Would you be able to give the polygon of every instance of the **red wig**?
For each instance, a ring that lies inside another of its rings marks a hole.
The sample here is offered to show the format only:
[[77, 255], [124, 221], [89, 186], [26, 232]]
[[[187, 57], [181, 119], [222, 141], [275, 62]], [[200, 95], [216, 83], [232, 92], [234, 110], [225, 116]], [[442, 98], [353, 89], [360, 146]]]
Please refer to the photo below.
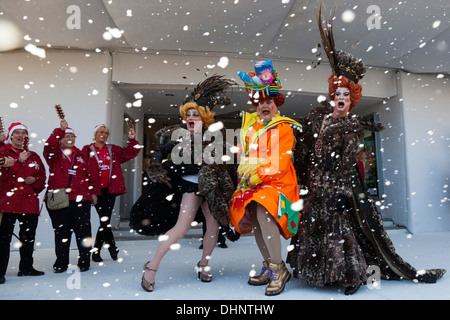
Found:
[[252, 96], [251, 99], [252, 105], [256, 107], [259, 105], [259, 102], [268, 101], [266, 100], [272, 99], [278, 108], [282, 106], [284, 104], [285, 100], [284, 94], [278, 93], [277, 96], [270, 96], [266, 95], [257, 99], [254, 99]]
[[342, 76], [337, 77], [334, 73], [328, 78], [329, 88], [329, 99], [334, 100], [336, 91], [338, 87], [344, 87], [350, 89], [350, 95], [351, 103], [349, 111], [359, 103], [362, 97], [362, 87], [360, 84], [356, 84], [351, 81], [349, 81], [346, 77]]

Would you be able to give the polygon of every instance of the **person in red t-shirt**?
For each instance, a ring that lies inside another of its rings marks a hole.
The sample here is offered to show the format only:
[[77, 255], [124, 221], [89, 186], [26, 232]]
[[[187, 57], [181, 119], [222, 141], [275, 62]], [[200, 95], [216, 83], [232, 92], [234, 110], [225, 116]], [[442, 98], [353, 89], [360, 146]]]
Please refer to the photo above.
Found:
[[69, 128], [66, 120], [62, 119], [59, 128], [55, 128], [46, 142], [43, 153], [50, 170], [50, 174], [48, 182], [48, 191], [64, 188], [69, 195], [69, 207], [53, 210], [49, 209], [46, 201], [46, 206], [54, 228], [56, 261], [53, 266], [54, 272], [59, 273], [64, 272], [68, 269], [71, 237], [73, 232], [75, 233], [76, 241], [79, 252], [78, 259], [78, 266], [82, 272], [88, 270], [90, 266], [90, 250], [92, 246], [92, 238], [90, 217], [91, 203], [95, 204], [97, 199], [87, 163], [87, 159], [75, 145], [76, 136], [74, 130]]
[[125, 185], [122, 170], [120, 165], [136, 157], [140, 150], [139, 142], [135, 139], [136, 135], [134, 129], [130, 129], [128, 137], [127, 146], [123, 148], [119, 146], [106, 143], [110, 131], [106, 125], [102, 124], [96, 126], [94, 132], [94, 143], [84, 146], [82, 152], [87, 156], [88, 164], [94, 173], [93, 177], [97, 192], [98, 201], [95, 207], [100, 219], [100, 225], [97, 232], [94, 246], [97, 250], [93, 252], [92, 260], [96, 262], [101, 262], [100, 251], [104, 243], [108, 244], [108, 249], [113, 260], [117, 260], [118, 256], [118, 250], [115, 243], [110, 222], [115, 202], [116, 196], [126, 193]]
[[26, 136], [28, 138], [28, 128], [19, 121], [10, 125], [4, 146], [0, 148], [0, 155], [5, 161], [0, 167], [0, 212], [2, 216], [0, 227], [0, 284], [5, 283], [5, 276], [10, 254], [10, 244], [12, 237], [16, 220], [19, 220], [20, 259], [18, 276], [39, 276], [45, 273], [41, 271], [35, 270], [33, 266], [33, 255], [36, 230], [40, 213], [39, 206], [39, 194], [45, 188], [46, 172], [44, 165], [38, 154], [23, 147]]

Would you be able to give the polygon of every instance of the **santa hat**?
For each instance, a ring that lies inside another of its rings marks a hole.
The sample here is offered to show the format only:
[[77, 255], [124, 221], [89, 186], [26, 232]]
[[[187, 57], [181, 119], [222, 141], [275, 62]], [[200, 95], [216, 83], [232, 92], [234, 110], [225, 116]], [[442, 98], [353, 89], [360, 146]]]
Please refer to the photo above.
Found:
[[27, 131], [28, 134], [28, 128], [23, 124], [19, 122], [14, 122], [16, 123], [12, 123], [8, 129], [8, 132], [6, 137], [5, 144], [8, 144], [10, 139], [10, 138], [15, 130], [23, 129]]
[[100, 129], [102, 127], [106, 127], [106, 124], [99, 124], [95, 126], [94, 129], [94, 137], [98, 129]]
[[75, 135], [75, 133], [73, 129], [68, 127], [65, 129], [65, 133], [68, 134], [66, 133], [71, 133]]

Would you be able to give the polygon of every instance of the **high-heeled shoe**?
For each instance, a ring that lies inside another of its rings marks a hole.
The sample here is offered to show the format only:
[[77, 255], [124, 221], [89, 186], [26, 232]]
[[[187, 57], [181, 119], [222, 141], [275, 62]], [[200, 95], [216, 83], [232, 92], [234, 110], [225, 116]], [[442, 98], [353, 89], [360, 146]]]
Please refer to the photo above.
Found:
[[157, 270], [150, 268], [146, 265], [151, 262], [149, 260], [148, 262], [144, 264], [143, 270], [143, 274], [141, 282], [141, 285], [144, 290], [148, 292], [152, 292], [153, 291], [155, 286], [155, 282], [151, 283], [146, 280], [145, 277], [145, 271], [150, 271], [157, 272]]
[[209, 272], [206, 274], [201, 271], [208, 271], [207, 269], [208, 265], [200, 265], [200, 261], [197, 265], [198, 277], [201, 281], [202, 282], [211, 282], [212, 280], [212, 276]]

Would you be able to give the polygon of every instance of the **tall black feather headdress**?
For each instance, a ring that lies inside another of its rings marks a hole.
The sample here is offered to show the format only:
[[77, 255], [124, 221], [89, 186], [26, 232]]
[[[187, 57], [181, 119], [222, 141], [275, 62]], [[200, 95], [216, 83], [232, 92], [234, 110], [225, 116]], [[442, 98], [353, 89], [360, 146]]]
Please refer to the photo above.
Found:
[[225, 78], [221, 75], [214, 75], [209, 77], [197, 85], [188, 97], [183, 101], [183, 105], [189, 102], [195, 102], [199, 106], [207, 107], [211, 110], [217, 105], [229, 105], [232, 101], [225, 95], [225, 90], [232, 86], [237, 84], [235, 81]]
[[332, 21], [335, 15], [336, 7], [330, 12], [329, 17], [325, 16], [326, 29], [323, 28], [322, 13], [322, 6], [323, 2], [321, 2], [318, 9], [315, 10], [317, 20], [321, 38], [322, 45], [330, 63], [330, 65], [334, 73], [338, 76], [344, 76], [349, 80], [357, 84], [360, 79], [362, 79], [366, 71], [364, 64], [361, 59], [357, 59], [348, 53], [336, 49], [333, 33], [333, 28]]

